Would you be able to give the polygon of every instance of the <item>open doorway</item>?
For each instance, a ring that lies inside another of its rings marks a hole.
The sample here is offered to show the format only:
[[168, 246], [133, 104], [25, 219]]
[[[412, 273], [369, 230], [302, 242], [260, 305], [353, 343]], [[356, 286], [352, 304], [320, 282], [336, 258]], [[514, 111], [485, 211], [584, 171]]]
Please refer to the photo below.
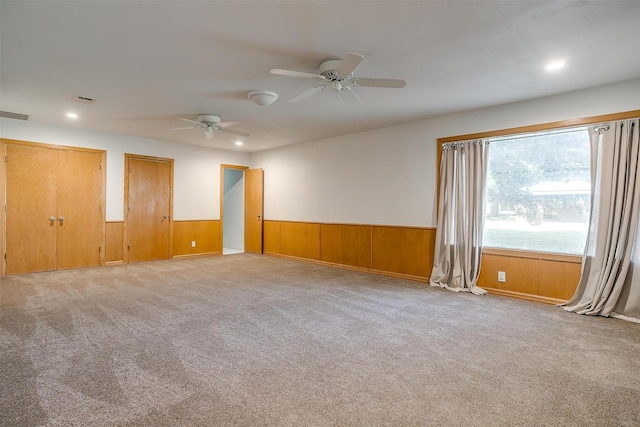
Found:
[[246, 252], [262, 254], [263, 250], [263, 211], [264, 171], [260, 169], [250, 169], [246, 166], [226, 165], [222, 164], [221, 169], [220, 210], [221, 225], [220, 232], [223, 255]]
[[223, 191], [222, 218], [223, 255], [239, 253], [244, 253], [244, 169], [240, 168], [225, 167], [223, 170], [223, 183], [222, 187]]

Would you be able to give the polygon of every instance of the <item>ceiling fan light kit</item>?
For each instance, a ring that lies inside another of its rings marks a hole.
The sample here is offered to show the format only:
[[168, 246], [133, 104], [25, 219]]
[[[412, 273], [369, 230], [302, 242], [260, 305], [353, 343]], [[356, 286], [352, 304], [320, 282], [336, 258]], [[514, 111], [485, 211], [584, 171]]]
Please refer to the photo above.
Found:
[[278, 94], [274, 92], [270, 91], [260, 90], [255, 90], [257, 91], [252, 91], [248, 94], [247, 98], [256, 104], [260, 106], [266, 106], [270, 105], [278, 99]]
[[213, 127], [209, 126], [205, 128], [205, 137], [208, 139], [212, 139], [214, 136], [214, 131]]

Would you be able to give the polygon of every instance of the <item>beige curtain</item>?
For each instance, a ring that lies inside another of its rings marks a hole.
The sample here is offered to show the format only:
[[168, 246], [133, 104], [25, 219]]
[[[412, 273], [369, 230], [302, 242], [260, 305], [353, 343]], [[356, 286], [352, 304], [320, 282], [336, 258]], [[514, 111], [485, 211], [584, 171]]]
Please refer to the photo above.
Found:
[[587, 315], [614, 316], [640, 322], [640, 239], [639, 234], [640, 198], [640, 147], [638, 131], [639, 119], [614, 122], [589, 129], [591, 140], [592, 196], [589, 234], [583, 259], [582, 275], [574, 296], [563, 306], [565, 310]]
[[486, 178], [489, 144], [483, 140], [471, 140], [442, 145], [440, 173], [440, 190], [434, 261], [430, 282], [431, 286], [438, 286], [457, 291], [467, 291], [476, 294], [483, 294], [487, 291], [476, 286], [479, 275], [482, 249], [482, 237], [484, 222]]

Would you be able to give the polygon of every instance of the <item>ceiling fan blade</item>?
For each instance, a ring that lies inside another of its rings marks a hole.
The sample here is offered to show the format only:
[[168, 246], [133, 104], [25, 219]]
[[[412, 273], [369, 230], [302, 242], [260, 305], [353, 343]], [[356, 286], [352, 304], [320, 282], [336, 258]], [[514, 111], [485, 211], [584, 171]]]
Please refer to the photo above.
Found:
[[249, 137], [251, 135], [249, 134], [244, 132], [228, 129], [220, 127], [219, 129], [220, 131], [236, 135], [245, 137]]
[[296, 103], [300, 102], [325, 89], [326, 87], [325, 85], [321, 85], [308, 90], [292, 98], [287, 102], [292, 103]]
[[278, 69], [272, 69], [270, 72], [273, 74], [293, 77], [313, 79], [326, 80], [326, 79], [323, 75], [294, 71], [290, 70]]
[[345, 87], [343, 88], [353, 96], [343, 97], [347, 102], [357, 101], [359, 104], [363, 104], [362, 102], [355, 92], [349, 87]]
[[357, 68], [364, 58], [363, 56], [355, 53], [348, 53], [341, 61], [336, 70], [337, 73], [343, 75], [349, 75]]
[[198, 127], [205, 127], [205, 125], [203, 123], [196, 121], [184, 118], [176, 118], [179, 120], [184, 121], [198, 125]]
[[368, 87], [393, 88], [404, 88], [406, 85], [406, 81], [401, 79], [387, 79], [365, 78], [358, 78], [351, 81], [355, 86]]
[[201, 128], [201, 126], [189, 126], [191, 127], [186, 127], [172, 128], [169, 130], [181, 130], [192, 129]]
[[239, 122], [233, 121], [228, 121], [224, 122], [221, 122], [216, 125], [221, 128], [225, 128], [235, 126], [240, 124]]

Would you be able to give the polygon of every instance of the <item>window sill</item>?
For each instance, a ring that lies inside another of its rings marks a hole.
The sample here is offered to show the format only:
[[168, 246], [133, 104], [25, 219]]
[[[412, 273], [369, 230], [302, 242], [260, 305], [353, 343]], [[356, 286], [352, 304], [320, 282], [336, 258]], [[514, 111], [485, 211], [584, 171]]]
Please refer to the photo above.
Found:
[[582, 261], [582, 256], [547, 252], [537, 252], [524, 250], [484, 247], [482, 253], [484, 254], [491, 255], [504, 256], [514, 258], [520, 258], [537, 259], [551, 261], [574, 263], [580, 264]]

